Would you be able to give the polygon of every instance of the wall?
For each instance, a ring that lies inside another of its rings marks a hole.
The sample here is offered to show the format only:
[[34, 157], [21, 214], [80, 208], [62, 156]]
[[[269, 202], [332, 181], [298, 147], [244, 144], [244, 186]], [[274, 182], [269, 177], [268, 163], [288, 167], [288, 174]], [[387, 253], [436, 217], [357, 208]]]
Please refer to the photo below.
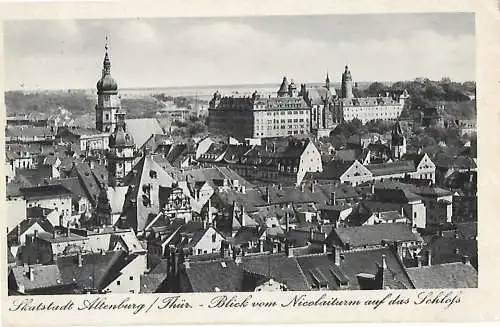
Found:
[[404, 209], [405, 216], [409, 218], [412, 223], [412, 225], [414, 225], [418, 228], [425, 228], [426, 226], [426, 208], [423, 202], [419, 201], [417, 202], [412, 202], [405, 206]]
[[120, 276], [111, 282], [104, 290], [109, 291], [112, 293], [140, 293], [140, 275], [146, 271], [146, 254], [142, 254], [137, 256], [137, 257], [121, 270]]
[[[209, 227], [203, 236], [193, 248], [193, 253], [196, 254], [220, 252], [221, 242], [225, 238], [212, 227]], [[215, 239], [214, 241], [213, 235], [215, 235]]]
[[297, 174], [297, 185], [300, 185], [304, 177], [307, 172], [320, 172], [323, 170], [321, 156], [320, 152], [312, 142], [309, 143], [304, 150], [300, 158], [299, 168]]

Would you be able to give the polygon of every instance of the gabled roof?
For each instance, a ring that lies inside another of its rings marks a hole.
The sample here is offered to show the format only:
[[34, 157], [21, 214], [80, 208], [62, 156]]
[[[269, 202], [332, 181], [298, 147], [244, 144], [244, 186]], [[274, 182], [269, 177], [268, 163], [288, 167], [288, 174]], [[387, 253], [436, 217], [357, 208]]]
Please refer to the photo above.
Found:
[[137, 147], [139, 148], [154, 134], [163, 134], [163, 131], [157, 119], [155, 118], [138, 118], [136, 119], [127, 119], [125, 120], [127, 132], [131, 135], [134, 140]]
[[459, 262], [454, 263], [448, 263], [435, 265], [410, 268], [406, 269], [408, 275], [415, 288], [429, 289], [433, 289], [437, 288], [442, 289], [469, 288], [474, 288], [478, 287], [478, 273], [476, 269], [470, 265]]
[[342, 175], [357, 161], [339, 161], [335, 160], [324, 164], [323, 167], [323, 171], [319, 173], [314, 173], [314, 177], [320, 180], [339, 180]]
[[96, 178], [90, 166], [86, 163], [78, 163], [73, 166], [69, 174], [70, 177], [78, 177], [80, 184], [83, 188], [85, 190], [86, 196], [93, 204], [95, 204], [103, 186], [100, 184], [100, 180]]

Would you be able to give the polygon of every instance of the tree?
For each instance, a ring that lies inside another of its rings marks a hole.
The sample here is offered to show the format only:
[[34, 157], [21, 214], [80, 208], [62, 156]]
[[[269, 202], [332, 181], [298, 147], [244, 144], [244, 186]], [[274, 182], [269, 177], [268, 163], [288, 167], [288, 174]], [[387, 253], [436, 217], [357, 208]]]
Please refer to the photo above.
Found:
[[367, 96], [377, 97], [377, 96], [381, 95], [385, 96], [385, 93], [390, 90], [389, 89], [388, 86], [382, 83], [378, 82], [375, 82], [371, 84], [370, 85], [366, 91]]

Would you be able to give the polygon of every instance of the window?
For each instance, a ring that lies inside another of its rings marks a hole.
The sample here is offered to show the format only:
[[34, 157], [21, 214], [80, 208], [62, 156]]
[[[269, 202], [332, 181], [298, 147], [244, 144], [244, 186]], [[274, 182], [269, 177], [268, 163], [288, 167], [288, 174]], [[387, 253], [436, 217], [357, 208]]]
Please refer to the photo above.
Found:
[[133, 280], [133, 276], [129, 276], [129, 280], [132, 281]]
[[120, 285], [120, 281], [118, 279], [117, 284], [119, 287]]
[[216, 236], [215, 232], [212, 236], [212, 242], [215, 243], [216, 241]]

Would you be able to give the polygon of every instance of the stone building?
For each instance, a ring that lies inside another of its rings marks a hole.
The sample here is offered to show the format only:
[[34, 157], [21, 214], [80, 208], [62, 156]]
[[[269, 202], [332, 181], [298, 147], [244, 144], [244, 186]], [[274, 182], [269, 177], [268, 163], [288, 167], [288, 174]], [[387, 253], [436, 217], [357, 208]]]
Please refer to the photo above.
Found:
[[268, 95], [267, 97], [255, 92], [250, 96], [235, 97], [222, 96], [216, 91], [209, 105], [209, 131], [214, 134], [220, 134], [243, 138], [266, 138], [308, 134], [310, 130], [310, 109], [304, 99], [299, 94], [297, 87], [292, 80], [289, 84], [286, 77], [284, 77], [276, 96]]

